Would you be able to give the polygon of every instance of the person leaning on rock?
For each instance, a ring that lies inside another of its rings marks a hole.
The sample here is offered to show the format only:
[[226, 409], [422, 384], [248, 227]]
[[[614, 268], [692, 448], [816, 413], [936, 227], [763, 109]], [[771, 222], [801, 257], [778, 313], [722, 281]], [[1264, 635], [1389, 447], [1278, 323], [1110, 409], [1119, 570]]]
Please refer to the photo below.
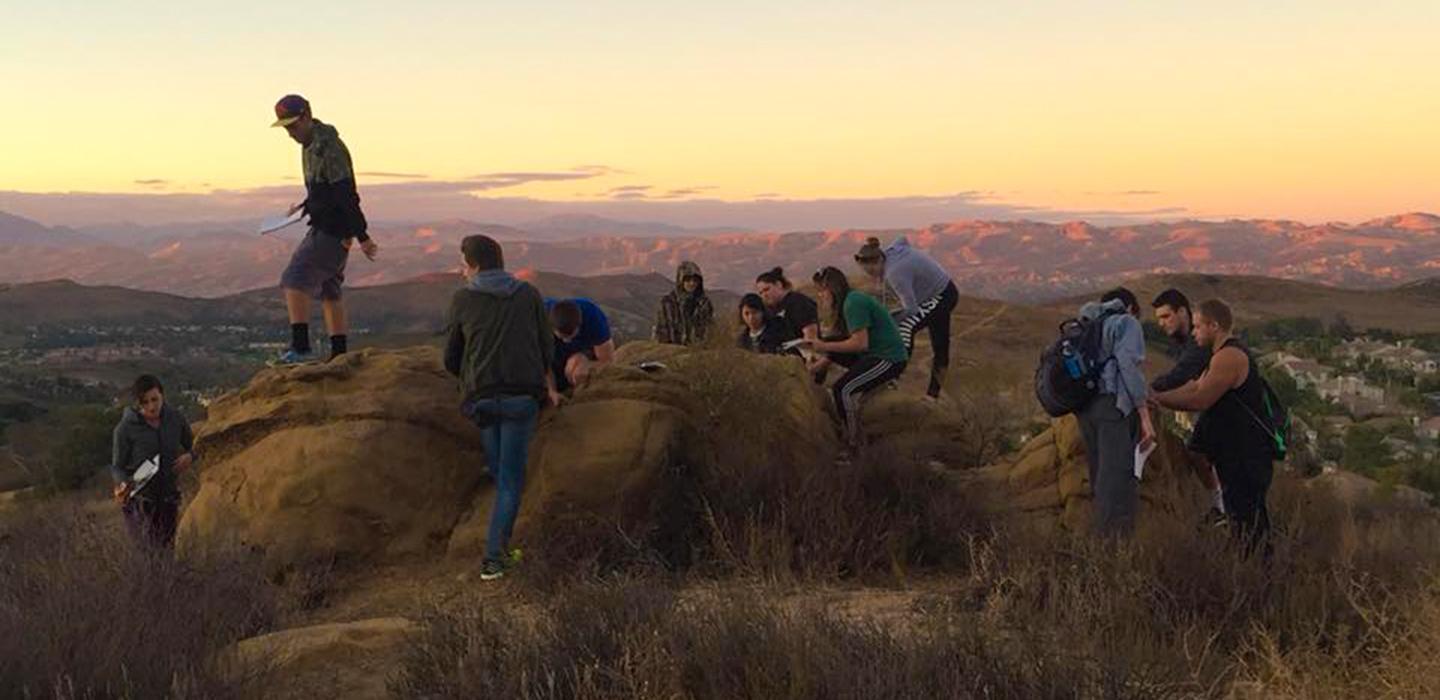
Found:
[[501, 577], [513, 562], [508, 546], [520, 505], [530, 440], [535, 430], [541, 405], [547, 399], [558, 405], [560, 399], [551, 371], [555, 348], [549, 316], [539, 291], [505, 271], [501, 246], [488, 236], [466, 236], [461, 245], [466, 284], [453, 295], [447, 323], [446, 370], [460, 378], [463, 413], [480, 428], [486, 459], [495, 482], [495, 501], [487, 533], [485, 558], [480, 575], [483, 581]]

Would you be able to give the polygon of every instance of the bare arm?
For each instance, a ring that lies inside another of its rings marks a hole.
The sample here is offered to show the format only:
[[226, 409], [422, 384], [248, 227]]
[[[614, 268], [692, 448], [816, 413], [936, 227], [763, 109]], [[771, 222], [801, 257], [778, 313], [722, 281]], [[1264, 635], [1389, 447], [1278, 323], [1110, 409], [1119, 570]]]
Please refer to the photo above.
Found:
[[594, 351], [596, 359], [596, 363], [602, 365], [609, 364], [613, 359], [615, 351], [615, 344], [613, 339], [594, 347]]
[[1248, 359], [1242, 351], [1232, 347], [1224, 350], [1214, 355], [1207, 370], [1200, 378], [1177, 389], [1159, 394], [1156, 399], [1162, 406], [1175, 410], [1195, 412], [1207, 410], [1222, 398], [1225, 393], [1243, 383], [1248, 375], [1249, 367]]

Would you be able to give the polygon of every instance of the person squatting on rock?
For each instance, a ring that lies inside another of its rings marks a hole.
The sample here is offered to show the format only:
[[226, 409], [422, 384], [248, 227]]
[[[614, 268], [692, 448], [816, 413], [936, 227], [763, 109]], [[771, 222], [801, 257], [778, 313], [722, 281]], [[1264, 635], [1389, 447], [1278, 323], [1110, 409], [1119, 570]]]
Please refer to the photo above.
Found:
[[[1200, 377], [1208, 365], [1211, 354], [1209, 347], [1196, 343], [1193, 337], [1193, 313], [1187, 296], [1173, 287], [1162, 292], [1151, 302], [1157, 323], [1172, 341], [1166, 353], [1175, 363], [1169, 371], [1155, 378], [1151, 383], [1151, 391], [1158, 394], [1178, 388]], [[1212, 496], [1212, 505], [1204, 523], [1214, 525], [1227, 523], [1223, 500], [1223, 492], [1213, 466], [1206, 460], [1198, 460], [1196, 467], [1196, 476]]]
[[367, 221], [361, 209], [350, 154], [335, 127], [313, 118], [308, 100], [298, 95], [286, 95], [275, 106], [276, 121], [271, 126], [284, 128], [292, 139], [302, 145], [302, 169], [306, 192], [305, 200], [291, 207], [290, 214], [303, 210], [309, 221], [309, 231], [294, 252], [281, 278], [292, 334], [291, 345], [278, 359], [279, 364], [297, 364], [314, 360], [309, 329], [311, 298], [321, 300], [330, 343], [330, 359], [346, 352], [348, 325], [342, 293], [345, 269], [353, 239], [359, 241], [362, 252], [373, 262], [378, 254], [378, 244], [369, 237]]
[[738, 311], [741, 328], [737, 338], [737, 347], [743, 350], [765, 354], [780, 354], [784, 352], [782, 347], [785, 330], [783, 322], [769, 315], [761, 296], [752, 292], [740, 298]]
[[[113, 433], [110, 470], [115, 483], [113, 494], [116, 501], [121, 505], [128, 531], [135, 542], [148, 551], [167, 551], [172, 548], [177, 526], [180, 496], [176, 477], [195, 464], [193, 453], [194, 437], [188, 422], [182, 413], [166, 404], [163, 387], [159, 379], [151, 375], [142, 375], [136, 379], [131, 388], [132, 404], [126, 408]], [[149, 461], [159, 468], [141, 482], [138, 474]]]
[[661, 343], [689, 346], [698, 345], [706, 339], [713, 321], [714, 311], [712, 304], [705, 291], [703, 276], [698, 265], [692, 262], [684, 261], [678, 266], [675, 278], [676, 288], [661, 299], [654, 332], [654, 340]]
[[860, 423], [860, 402], [862, 395], [883, 386], [903, 374], [908, 356], [896, 324], [877, 299], [866, 293], [852, 290], [844, 273], [836, 267], [825, 267], [813, 276], [817, 294], [836, 319], [836, 327], [846, 335], [843, 340], [815, 340], [806, 342], [812, 349], [825, 355], [825, 362], [840, 362], [848, 368], [832, 389], [837, 413], [844, 427], [847, 444], [853, 449], [860, 446], [863, 436]]
[[913, 353], [915, 332], [928, 327], [933, 351], [932, 367], [926, 396], [932, 399], [939, 398], [949, 366], [950, 356], [951, 317], [958, 303], [958, 290], [949, 274], [931, 257], [912, 247], [903, 235], [883, 250], [878, 239], [870, 237], [854, 258], [866, 274], [895, 290], [902, 305], [898, 326], [907, 353]]
[[814, 300], [794, 289], [791, 283], [785, 276], [782, 268], [776, 267], [757, 276], [755, 283], [755, 291], [761, 297], [770, 316], [778, 322], [781, 344], [800, 339], [815, 340], [819, 338], [818, 308]]
[[1243, 539], [1246, 553], [1252, 553], [1265, 539], [1270, 527], [1267, 495], [1273, 476], [1275, 438], [1263, 417], [1267, 415], [1265, 385], [1253, 356], [1233, 334], [1233, 314], [1229, 306], [1216, 298], [1200, 303], [1194, 321], [1195, 342], [1212, 351], [1208, 366], [1201, 376], [1180, 387], [1154, 396], [1154, 404], [1175, 410], [1201, 413], [1196, 426], [1197, 445], [1214, 466], [1222, 488], [1225, 510], [1238, 537]]
[[613, 361], [615, 346], [607, 316], [599, 306], [589, 299], [576, 298], [562, 300], [548, 299], [544, 302], [549, 313], [554, 337], [554, 352], [552, 369], [558, 391], [563, 392], [585, 384], [593, 373]]
[[495, 483], [495, 500], [488, 529], [481, 580], [491, 580], [503, 576], [512, 561], [508, 546], [519, 510], [530, 441], [534, 433], [542, 403], [548, 399], [558, 405], [559, 399], [551, 370], [556, 349], [548, 313], [539, 291], [505, 271], [502, 247], [488, 236], [466, 236], [461, 245], [466, 285], [454, 293], [448, 315], [445, 368], [460, 379], [463, 413], [479, 427], [487, 464]]
[[1145, 357], [1145, 343], [1138, 302], [1131, 291], [1119, 287], [1103, 295], [1100, 302], [1087, 303], [1080, 311], [1080, 318], [1089, 322], [1103, 323], [1100, 353], [1096, 359], [1101, 363], [1099, 392], [1078, 414], [1079, 426], [1086, 445], [1090, 482], [1094, 495], [1094, 527], [1098, 533], [1108, 536], [1127, 536], [1133, 531], [1138, 497], [1138, 485], [1134, 473], [1136, 445], [1147, 447], [1156, 437], [1147, 403], [1148, 389], [1142, 367]]

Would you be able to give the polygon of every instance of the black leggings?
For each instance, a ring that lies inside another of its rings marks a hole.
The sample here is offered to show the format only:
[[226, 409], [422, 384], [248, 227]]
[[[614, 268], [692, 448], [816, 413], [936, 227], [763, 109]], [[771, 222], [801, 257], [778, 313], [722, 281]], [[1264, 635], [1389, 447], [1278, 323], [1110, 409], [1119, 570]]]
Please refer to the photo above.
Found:
[[859, 403], [862, 395], [877, 388], [902, 375], [906, 366], [905, 362], [895, 362], [868, 355], [857, 360], [835, 384], [832, 389], [837, 413], [846, 431], [846, 438], [852, 446], [857, 444], [860, 438]]
[[932, 372], [927, 393], [932, 397], [938, 397], [950, 359], [951, 316], [958, 303], [958, 290], [952, 281], [941, 293], [920, 303], [918, 311], [899, 322], [898, 328], [908, 353], [913, 353], [915, 333], [922, 328], [928, 328], [933, 352]]
[[1258, 548], [1268, 557], [1270, 521], [1267, 503], [1267, 496], [1273, 477], [1273, 462], [1268, 454], [1245, 458], [1217, 457], [1214, 463], [1216, 472], [1221, 484], [1226, 514], [1230, 518], [1236, 538], [1241, 540], [1246, 554], [1253, 554]]

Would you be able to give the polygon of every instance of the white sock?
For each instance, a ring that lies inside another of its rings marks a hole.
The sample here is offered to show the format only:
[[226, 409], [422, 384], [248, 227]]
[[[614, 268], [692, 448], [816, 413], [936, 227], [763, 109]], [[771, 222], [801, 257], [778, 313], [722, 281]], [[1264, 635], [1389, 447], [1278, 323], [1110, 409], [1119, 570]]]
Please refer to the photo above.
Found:
[[1223, 492], [1221, 488], [1217, 488], [1212, 492], [1213, 502], [1213, 507], [1220, 512], [1224, 514], [1225, 510], [1223, 499]]

